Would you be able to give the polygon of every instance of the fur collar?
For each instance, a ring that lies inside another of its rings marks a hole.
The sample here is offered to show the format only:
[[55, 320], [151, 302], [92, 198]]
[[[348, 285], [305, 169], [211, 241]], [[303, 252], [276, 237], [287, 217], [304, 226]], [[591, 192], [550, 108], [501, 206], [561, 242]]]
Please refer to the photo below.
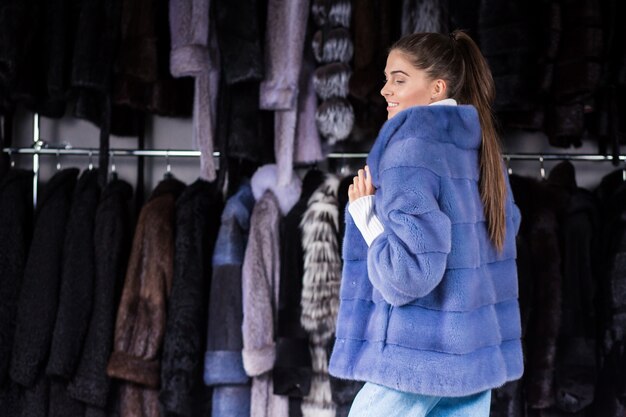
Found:
[[384, 124], [367, 158], [367, 163], [372, 171], [372, 178], [374, 186], [378, 186], [378, 167], [385, 150], [392, 140], [416, 139], [430, 142], [451, 144], [462, 150], [478, 150], [482, 141], [480, 125], [476, 108], [470, 105], [428, 105], [426, 106], [415, 106], [401, 111]]
[[261, 167], [256, 171], [251, 180], [251, 185], [254, 197], [258, 201], [267, 190], [271, 190], [278, 200], [282, 215], [285, 215], [297, 202], [300, 196], [301, 190], [301, 181], [296, 175], [292, 175], [291, 179], [286, 186], [279, 186], [277, 179], [277, 168], [276, 164], [268, 164]]

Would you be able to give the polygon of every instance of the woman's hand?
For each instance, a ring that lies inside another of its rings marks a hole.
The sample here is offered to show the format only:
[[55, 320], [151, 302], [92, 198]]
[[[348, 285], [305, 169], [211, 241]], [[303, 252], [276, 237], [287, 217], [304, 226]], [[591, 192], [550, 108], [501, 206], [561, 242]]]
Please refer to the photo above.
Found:
[[349, 202], [352, 202], [357, 199], [364, 196], [371, 195], [375, 195], [375, 189], [372, 184], [370, 171], [367, 165], [363, 169], [359, 169], [357, 177], [356, 175], [353, 180], [353, 184], [350, 185], [348, 190]]

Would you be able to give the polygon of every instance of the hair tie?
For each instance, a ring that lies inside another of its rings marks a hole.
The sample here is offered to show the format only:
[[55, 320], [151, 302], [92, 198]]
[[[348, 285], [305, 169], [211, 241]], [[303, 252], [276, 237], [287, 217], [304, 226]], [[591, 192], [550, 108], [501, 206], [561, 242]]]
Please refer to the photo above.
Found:
[[449, 37], [454, 41], [458, 40], [456, 39], [456, 35], [455, 32], [451, 32], [450, 34], [449, 32]]

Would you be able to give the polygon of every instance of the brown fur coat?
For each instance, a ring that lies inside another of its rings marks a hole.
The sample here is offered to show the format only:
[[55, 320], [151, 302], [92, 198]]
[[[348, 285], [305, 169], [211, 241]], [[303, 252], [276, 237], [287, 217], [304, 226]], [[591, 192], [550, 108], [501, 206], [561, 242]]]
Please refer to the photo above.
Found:
[[121, 416], [147, 416], [158, 415], [158, 398], [156, 389], [160, 386], [160, 359], [166, 323], [166, 304], [170, 293], [173, 274], [175, 201], [185, 186], [176, 179], [166, 179], [159, 184], [142, 210], [136, 228], [127, 272], [115, 326], [114, 350], [109, 360], [106, 374], [135, 384], [123, 384], [121, 391]]

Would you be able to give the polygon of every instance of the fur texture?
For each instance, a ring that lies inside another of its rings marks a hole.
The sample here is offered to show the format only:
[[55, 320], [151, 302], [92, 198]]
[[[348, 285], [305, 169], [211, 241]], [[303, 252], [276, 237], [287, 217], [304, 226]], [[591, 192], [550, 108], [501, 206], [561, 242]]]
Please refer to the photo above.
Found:
[[313, 83], [316, 93], [321, 100], [325, 100], [334, 96], [346, 98], [348, 94], [348, 88], [351, 75], [350, 67], [346, 64], [342, 63], [332, 63], [317, 68], [314, 74]]
[[520, 222], [520, 214], [509, 189], [506, 201], [506, 233], [504, 249], [498, 253], [488, 237], [478, 185], [478, 151], [481, 141], [477, 110], [471, 106], [417, 106], [401, 112], [385, 123], [368, 157], [375, 193], [375, 209], [385, 229], [368, 247], [348, 214], [343, 252], [344, 264], [336, 341], [330, 363], [330, 373], [341, 378], [369, 381], [403, 391], [436, 396], [462, 396], [493, 388], [521, 376], [523, 368], [517, 282], [515, 238]]
[[323, 159], [320, 138], [315, 122], [315, 114], [317, 106], [317, 97], [314, 89], [313, 72], [315, 67], [314, 60], [310, 48], [306, 48], [300, 75], [300, 92], [298, 96], [298, 117], [293, 160], [297, 163], [314, 163]]
[[14, 342], [10, 368], [10, 378], [24, 387], [32, 387], [39, 378], [48, 355], [56, 318], [61, 271], [63, 242], [71, 204], [72, 195], [78, 173], [77, 168], [68, 168], [55, 174], [41, 190], [36, 211], [32, 242], [28, 254], [18, 301]]
[[209, 12], [210, 6], [210, 1], [185, 0], [169, 2], [169, 18], [172, 48], [170, 55], [170, 71], [174, 77], [195, 77], [194, 90], [192, 140], [193, 144], [201, 150], [201, 177], [212, 182], [216, 177], [213, 153], [213, 145], [215, 133], [215, 121], [220, 71], [219, 53], [214, 22], [210, 18]]
[[192, 111], [193, 80], [188, 78], [174, 79], [170, 73], [169, 57], [171, 45], [171, 40], [168, 19], [168, 2], [155, 3], [142, 0], [137, 3], [122, 0], [120, 37], [114, 74], [113, 93], [113, 104], [130, 107], [139, 110], [166, 116], [189, 116]]
[[340, 62], [349, 63], [353, 56], [353, 45], [350, 33], [348, 29], [341, 27], [330, 29], [326, 35], [322, 30], [318, 30], [313, 37], [312, 44], [314, 55], [318, 63], [323, 64], [334, 62]]
[[558, 340], [561, 326], [562, 280], [562, 254], [559, 241], [560, 237], [559, 215], [567, 204], [567, 199], [562, 190], [530, 178], [523, 178], [512, 174], [511, 183], [524, 220], [520, 230], [520, 243], [526, 247], [519, 252], [526, 257], [520, 257], [520, 296], [522, 321], [525, 331], [525, 347], [526, 369], [524, 377], [525, 398], [528, 405], [534, 408], [544, 409], [555, 404], [554, 380]]
[[242, 351], [243, 343], [241, 330], [243, 317], [242, 292], [242, 265], [246, 248], [254, 199], [249, 183], [244, 182], [237, 191], [227, 202], [221, 217], [221, 223], [213, 256], [213, 272], [209, 303], [208, 326], [204, 368], [204, 383], [213, 387], [212, 416], [219, 417], [241, 416], [250, 415], [250, 381], [243, 367]]
[[405, 35], [421, 32], [437, 32], [441, 33], [447, 29], [444, 23], [444, 17], [442, 14], [441, 0], [403, 0], [402, 27], [402, 34]]
[[[242, 274], [243, 316], [243, 364], [247, 374], [252, 377], [251, 410], [251, 417], [286, 417], [288, 413], [288, 401], [286, 397], [274, 395], [271, 371], [275, 361], [275, 311], [277, 310], [280, 274], [279, 261], [279, 222], [282, 215], [278, 200], [275, 195], [259, 178], [265, 171], [257, 171], [252, 179], [252, 186], [255, 197], [261, 193], [261, 197], [256, 202], [251, 216], [250, 237], [245, 253]], [[300, 191], [299, 186], [296, 193], [289, 197], [297, 201]]]
[[219, 47], [222, 60], [223, 75], [228, 86], [240, 83], [253, 81], [258, 82], [264, 78], [264, 65], [262, 47], [262, 30], [258, 16], [259, 11], [265, 3], [258, 0], [242, 0], [235, 2], [228, 0], [212, 0], [215, 17]]
[[260, 109], [275, 110], [275, 157], [278, 168], [278, 184], [285, 185], [292, 176], [293, 160], [298, 111], [298, 89], [309, 10], [309, 0], [288, 1], [282, 0], [270, 0], [268, 5], [267, 26], [265, 44], [265, 79], [260, 85]]
[[339, 305], [339, 289], [341, 281], [341, 256], [339, 250], [338, 235], [339, 223], [337, 193], [339, 181], [335, 176], [329, 176], [309, 199], [308, 206], [300, 224], [302, 232], [302, 245], [304, 252], [304, 271], [301, 306], [302, 310], [300, 319], [302, 326], [308, 333], [312, 360], [313, 377], [311, 383], [311, 391], [304, 399], [302, 405], [303, 417], [311, 417], [322, 415], [334, 415], [335, 407], [332, 398], [328, 369], [328, 360], [326, 345], [335, 332], [335, 326]]
[[126, 181], [114, 180], [107, 185], [102, 193], [95, 217], [94, 235], [95, 253], [95, 273], [93, 311], [78, 367], [71, 382], [68, 386], [68, 394], [73, 398], [95, 407], [104, 408], [109, 398], [110, 380], [106, 373], [106, 367], [112, 347], [115, 321], [115, 314], [119, 300], [119, 294], [126, 269], [131, 236], [129, 202], [132, 196], [132, 187]]
[[279, 302], [277, 328], [277, 354], [276, 361], [273, 371], [274, 389], [277, 394], [290, 396], [290, 412], [296, 406], [298, 411], [301, 405], [293, 403], [300, 400], [309, 392], [312, 372], [311, 365], [311, 356], [309, 350], [308, 335], [300, 323], [303, 280], [304, 257], [300, 224], [308, 205], [310, 197], [325, 179], [325, 175], [317, 169], [311, 169], [306, 174], [303, 180], [303, 188], [299, 201], [281, 221], [280, 249], [281, 253]]
[[302, 61], [307, 22], [309, 11], [309, 0], [269, 0], [268, 7], [266, 36], [265, 43], [265, 79], [260, 86], [260, 108], [268, 110], [294, 110], [297, 104], [298, 82]]
[[207, 408], [210, 403], [210, 393], [204, 385], [202, 378], [202, 361], [204, 350], [203, 342], [206, 338], [207, 322], [206, 311], [212, 271], [210, 259], [206, 254], [213, 253], [223, 206], [221, 195], [215, 184], [199, 179], [187, 187], [176, 203], [176, 226], [174, 266], [174, 273], [171, 296], [168, 301], [168, 312], [162, 356], [160, 402], [168, 414], [191, 417], [198, 414], [196, 409], [200, 404]]
[[[158, 388], [160, 384], [160, 358], [166, 323], [166, 304], [170, 293], [173, 273], [174, 241], [174, 225], [175, 201], [184, 188], [184, 184], [174, 178], [162, 181], [153, 192], [149, 200], [142, 208], [136, 228], [130, 258], [115, 326], [114, 348], [107, 367], [107, 375], [137, 384], [140, 391], [143, 387]], [[148, 395], [158, 402], [157, 393]], [[121, 407], [135, 407], [127, 403]]]
[[8, 387], [9, 368], [15, 333], [15, 322], [20, 288], [23, 278], [31, 237], [33, 216], [32, 203], [32, 172], [24, 170], [10, 169], [0, 183], [0, 211], [3, 215], [0, 219], [0, 264], [0, 316], [0, 387]]
[[73, 377], [80, 359], [80, 355], [88, 329], [92, 309], [95, 272], [95, 251], [93, 237], [96, 211], [100, 194], [97, 170], [87, 170], [81, 176], [75, 189], [63, 248], [63, 259], [58, 311], [46, 370], [46, 375], [62, 377], [67, 380]]
[[330, 145], [347, 138], [351, 133], [354, 123], [354, 112], [352, 107], [348, 100], [342, 98], [334, 97], [321, 103], [316, 112], [316, 121], [317, 127], [320, 132], [328, 141]]
[[350, 27], [352, 11], [352, 3], [347, 0], [313, 0], [311, 8], [312, 17], [316, 24], [321, 27], [327, 25], [331, 27], [337, 26], [341, 26], [346, 28]]
[[258, 168], [251, 180], [251, 186], [255, 200], [259, 201], [267, 190], [271, 190], [278, 202], [281, 214], [284, 215], [295, 205], [299, 198], [302, 186], [301, 181], [297, 176], [293, 175], [288, 183], [284, 185], [278, 184], [277, 168], [275, 164], [268, 164]]

